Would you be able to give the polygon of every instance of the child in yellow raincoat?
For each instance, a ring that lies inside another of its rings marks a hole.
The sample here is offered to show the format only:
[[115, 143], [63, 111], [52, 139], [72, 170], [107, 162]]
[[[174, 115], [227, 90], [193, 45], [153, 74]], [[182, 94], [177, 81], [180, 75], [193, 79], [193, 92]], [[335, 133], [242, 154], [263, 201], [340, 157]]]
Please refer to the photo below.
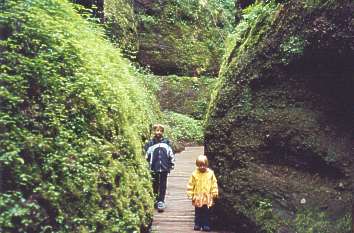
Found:
[[210, 231], [209, 216], [209, 209], [214, 203], [214, 199], [218, 197], [218, 190], [217, 181], [213, 171], [208, 167], [208, 160], [206, 156], [200, 155], [196, 160], [196, 168], [189, 179], [187, 189], [187, 193], [188, 197], [192, 199], [192, 205], [195, 206], [195, 221], [194, 230]]

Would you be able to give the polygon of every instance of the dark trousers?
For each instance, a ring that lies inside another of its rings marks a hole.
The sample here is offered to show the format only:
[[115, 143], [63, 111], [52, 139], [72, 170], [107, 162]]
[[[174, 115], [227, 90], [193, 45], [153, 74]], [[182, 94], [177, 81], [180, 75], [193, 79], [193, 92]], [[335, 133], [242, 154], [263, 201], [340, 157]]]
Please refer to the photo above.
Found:
[[203, 206], [199, 208], [200, 207], [195, 207], [195, 225], [200, 226], [210, 226], [209, 223], [209, 207], [208, 209], [207, 205], [203, 205]]
[[168, 172], [154, 172], [153, 174], [152, 172], [153, 184], [153, 191], [156, 197], [156, 201], [160, 201], [164, 202], [165, 198], [167, 182], [167, 178]]

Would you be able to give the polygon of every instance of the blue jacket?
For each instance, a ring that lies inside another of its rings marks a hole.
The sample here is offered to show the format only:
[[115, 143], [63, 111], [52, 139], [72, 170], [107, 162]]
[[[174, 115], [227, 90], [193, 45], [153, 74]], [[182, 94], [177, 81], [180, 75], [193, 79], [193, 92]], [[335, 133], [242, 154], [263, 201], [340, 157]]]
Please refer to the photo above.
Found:
[[172, 169], [174, 168], [175, 162], [175, 156], [171, 147], [168, 139], [162, 138], [161, 142], [159, 141], [155, 138], [153, 138], [146, 144], [144, 148], [146, 152], [146, 158], [149, 163], [150, 167], [150, 169], [154, 172], [168, 172]]

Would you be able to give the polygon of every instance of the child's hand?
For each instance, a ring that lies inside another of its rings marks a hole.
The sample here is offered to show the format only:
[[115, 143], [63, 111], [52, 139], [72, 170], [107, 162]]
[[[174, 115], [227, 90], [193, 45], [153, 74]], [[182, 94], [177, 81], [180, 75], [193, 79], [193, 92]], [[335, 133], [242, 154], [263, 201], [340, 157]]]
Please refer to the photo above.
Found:
[[193, 195], [192, 200], [192, 205], [195, 205], [196, 199]]

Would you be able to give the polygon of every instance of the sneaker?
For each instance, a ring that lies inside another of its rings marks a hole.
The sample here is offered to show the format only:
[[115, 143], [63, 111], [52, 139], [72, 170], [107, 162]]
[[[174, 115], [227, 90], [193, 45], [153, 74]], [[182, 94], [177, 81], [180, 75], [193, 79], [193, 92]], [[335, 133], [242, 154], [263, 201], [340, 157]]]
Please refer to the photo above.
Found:
[[203, 229], [202, 230], [206, 232], [210, 232], [211, 230], [209, 226], [203, 226]]
[[194, 226], [194, 231], [200, 231], [201, 229], [201, 227], [197, 225]]
[[165, 206], [164, 202], [161, 201], [157, 203], [157, 208], [158, 212], [163, 212], [165, 208]]

